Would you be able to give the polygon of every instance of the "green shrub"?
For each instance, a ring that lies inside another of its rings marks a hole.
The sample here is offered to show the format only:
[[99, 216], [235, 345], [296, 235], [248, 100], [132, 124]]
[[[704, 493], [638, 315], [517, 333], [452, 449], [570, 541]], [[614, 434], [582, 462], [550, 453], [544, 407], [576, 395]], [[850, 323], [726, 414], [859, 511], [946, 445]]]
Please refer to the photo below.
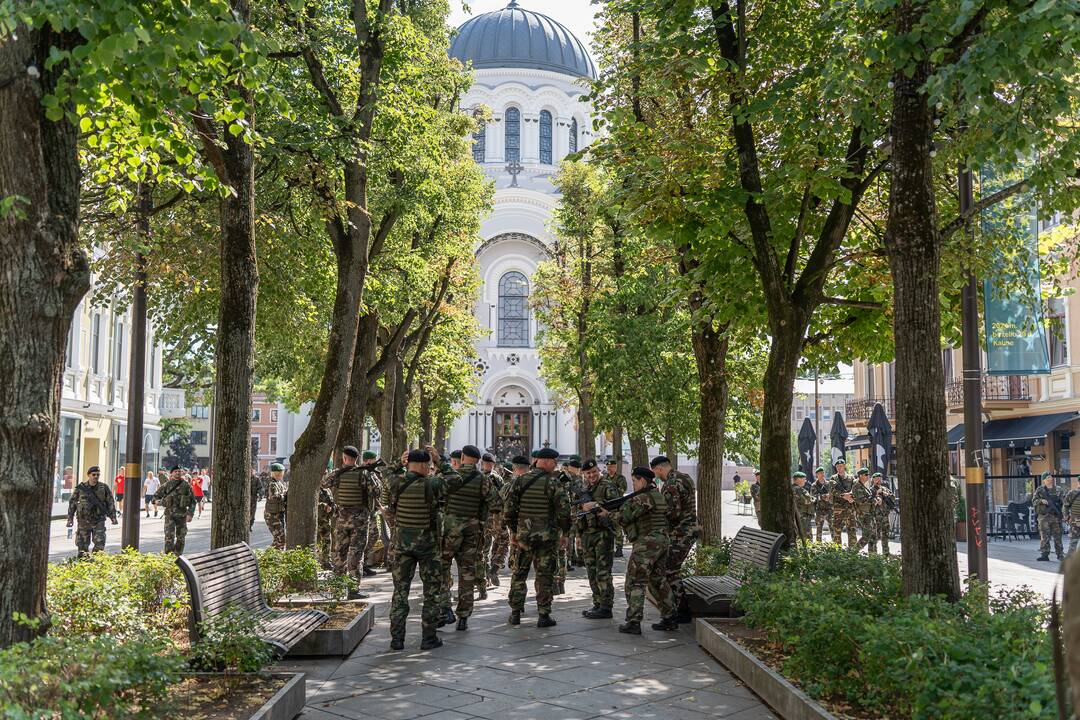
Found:
[[95, 553], [78, 561], [50, 564], [47, 579], [47, 601], [53, 620], [52, 635], [108, 635], [119, 641], [133, 638], [162, 640], [175, 630], [185, 627], [187, 620], [188, 595], [182, 575], [172, 555], [146, 554], [130, 549], [118, 554]]
[[714, 576], [727, 574], [730, 566], [732, 540], [729, 538], [721, 538], [715, 544], [699, 544], [693, 549], [690, 561], [684, 564], [684, 575]]
[[121, 643], [110, 637], [45, 636], [28, 643], [19, 643], [0, 652], [0, 716], [17, 720], [87, 720], [154, 717], [150, 709], [166, 696], [169, 685], [177, 681], [184, 666], [183, 658], [159, 643], [131, 640]]
[[268, 603], [273, 604], [287, 594], [317, 591], [319, 564], [312, 549], [304, 548], [283, 550], [270, 547], [256, 551], [260, 574], [262, 589]]
[[258, 638], [259, 619], [248, 611], [236, 606], [229, 606], [216, 616], [199, 624], [199, 640], [191, 646], [190, 663], [193, 669], [211, 672], [256, 672], [273, 660], [273, 653], [268, 645]]

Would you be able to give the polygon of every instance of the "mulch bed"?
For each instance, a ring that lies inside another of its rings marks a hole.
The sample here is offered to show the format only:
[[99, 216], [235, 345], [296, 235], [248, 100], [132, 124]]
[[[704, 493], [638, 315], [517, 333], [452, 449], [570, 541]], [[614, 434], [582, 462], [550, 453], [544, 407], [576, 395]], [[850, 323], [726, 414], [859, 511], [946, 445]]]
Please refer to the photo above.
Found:
[[[742, 623], [722, 622], [709, 622], [712, 626], [750, 652], [774, 671], [800, 689], [809, 694], [801, 682], [783, 672], [783, 664], [788, 656], [779, 644], [770, 640], [764, 630], [748, 627]], [[891, 720], [900, 716], [882, 716], [876, 712], [872, 713], [852, 706], [841, 698], [825, 697], [813, 698], [840, 720]]]
[[324, 611], [330, 616], [328, 621], [318, 629], [344, 629], [352, 622], [368, 607], [368, 603], [343, 602], [332, 608], [328, 605], [323, 603], [306, 603], [290, 602], [274, 604], [273, 608], [282, 610], [297, 609], [314, 609]]
[[246, 720], [264, 705], [288, 682], [288, 677], [237, 675], [229, 678], [217, 676], [202, 676], [190, 677], [171, 687], [169, 697], [163, 707], [153, 713], [154, 717], [182, 716], [186, 720]]

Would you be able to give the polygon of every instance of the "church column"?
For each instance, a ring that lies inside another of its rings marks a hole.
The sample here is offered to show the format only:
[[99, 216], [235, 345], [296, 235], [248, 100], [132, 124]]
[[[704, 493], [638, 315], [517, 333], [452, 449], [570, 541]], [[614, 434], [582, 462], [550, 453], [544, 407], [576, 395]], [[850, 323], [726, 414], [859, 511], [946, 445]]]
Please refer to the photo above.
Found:
[[566, 157], [569, 153], [569, 130], [572, 117], [564, 117], [560, 116], [556, 123], [554, 142], [555, 159], [556, 163]]
[[522, 163], [528, 164], [530, 163], [534, 164], [539, 163], [539, 114], [536, 112], [522, 112], [521, 117], [522, 121], [521, 126], [521, 147]]
[[487, 128], [486, 145], [486, 156], [488, 162], [499, 163], [505, 162], [505, 126], [502, 112], [494, 112], [492, 122], [488, 124]]

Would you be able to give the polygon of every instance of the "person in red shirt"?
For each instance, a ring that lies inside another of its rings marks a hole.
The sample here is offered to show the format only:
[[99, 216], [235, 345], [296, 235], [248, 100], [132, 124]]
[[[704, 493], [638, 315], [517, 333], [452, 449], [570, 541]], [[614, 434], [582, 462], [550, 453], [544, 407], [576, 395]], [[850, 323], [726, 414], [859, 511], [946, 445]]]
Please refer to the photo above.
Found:
[[118, 473], [114, 479], [114, 493], [116, 502], [117, 510], [123, 513], [123, 506], [125, 479], [125, 467], [121, 466]]
[[198, 509], [198, 517], [201, 517], [204, 505], [204, 493], [202, 485], [202, 480], [201, 476], [197, 474], [193, 474], [190, 481], [192, 490], [196, 498]]

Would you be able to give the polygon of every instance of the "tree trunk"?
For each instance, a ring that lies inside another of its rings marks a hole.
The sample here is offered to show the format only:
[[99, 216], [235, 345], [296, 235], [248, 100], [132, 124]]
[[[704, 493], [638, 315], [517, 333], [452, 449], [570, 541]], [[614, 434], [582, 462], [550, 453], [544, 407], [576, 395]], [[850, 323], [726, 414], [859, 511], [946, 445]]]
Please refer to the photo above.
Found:
[[649, 467], [648, 445], [646, 440], [643, 435], [636, 435], [631, 432], [629, 439], [631, 454], [631, 467]]
[[[0, 44], [0, 135], [0, 199], [17, 198], [12, 210], [0, 218], [0, 249], [4, 265], [0, 280], [0, 416], [0, 580], [0, 649], [43, 633], [49, 628], [45, 597], [51, 507], [59, 429], [60, 390], [67, 338], [74, 310], [91, 283], [88, 262], [78, 243], [80, 181], [76, 129], [65, 119], [56, 122], [46, 119], [40, 97], [53, 91], [66, 64], [47, 69], [44, 61], [53, 45], [66, 49], [74, 48], [74, 38], [20, 26]], [[14, 612], [42, 621], [36, 629], [14, 623]], [[27, 63], [35, 58], [39, 79], [27, 73]]]
[[428, 445], [432, 445], [433, 435], [433, 420], [431, 408], [431, 396], [426, 392], [425, 388], [421, 386], [420, 390], [419, 407], [418, 411], [420, 427], [419, 447], [424, 447]]
[[579, 402], [577, 410], [577, 452], [583, 460], [595, 458], [595, 421], [592, 410], [590, 397], [588, 392], [579, 392]]
[[[931, 70], [923, 61], [909, 78], [903, 71], [894, 73], [891, 180], [886, 242], [894, 288], [894, 331], [896, 351], [896, 443], [900, 496], [903, 591], [907, 594], [943, 595], [951, 600], [959, 599], [961, 592], [954, 537], [947, 454], [946, 412], [941, 347], [939, 282], [941, 244], [938, 231], [931, 153], [933, 126], [927, 97], [921, 89]], [[916, 25], [922, 12], [905, 1], [896, 9], [897, 33], [906, 34]]]
[[665, 432], [663, 444], [663, 451], [665, 455], [670, 461], [674, 469], [678, 469], [678, 454], [673, 429], [669, 428]]
[[398, 384], [397, 378], [400, 367], [399, 363], [393, 360], [387, 363], [384, 375], [384, 384], [378, 423], [381, 439], [380, 457], [388, 464], [393, 464], [400, 456], [400, 451], [395, 455], [393, 444], [393, 436], [395, 397]]
[[[252, 470], [251, 425], [256, 309], [259, 279], [256, 254], [254, 216], [254, 148], [241, 138], [224, 131], [225, 148], [221, 156], [232, 192], [221, 201], [220, 272], [220, 302], [215, 354], [216, 373], [214, 395], [215, 417], [213, 457], [214, 477], [210, 547], [215, 548], [248, 541], [250, 484]], [[251, 16], [247, 0], [234, 0], [233, 7], [240, 21], [247, 22]], [[247, 103], [251, 103], [251, 93], [238, 85], [236, 89]]]
[[726, 370], [726, 364], [729, 342], [725, 327], [718, 331], [708, 326], [693, 331], [692, 340], [698, 374], [700, 399], [697, 488], [699, 517], [702, 528], [702, 543], [714, 543], [722, 537], [722, 495], [725, 430], [729, 388]]
[[764, 402], [761, 435], [761, 529], [784, 533], [791, 544], [797, 536], [791, 487], [791, 434], [790, 417], [794, 386], [806, 324], [790, 313], [785, 321], [774, 324], [764, 386]]
[[406, 414], [410, 395], [406, 382], [404, 369], [402, 363], [398, 360], [396, 370], [396, 377], [397, 385], [394, 392], [393, 415], [393, 446], [396, 457], [408, 449], [407, 424]]
[[617, 468], [617, 473], [622, 473], [624, 469], [623, 466], [623, 428], [619, 426], [612, 429], [612, 448], [611, 452], [613, 457], [617, 459], [618, 463]]
[[367, 405], [372, 383], [367, 372], [375, 363], [379, 345], [378, 340], [379, 320], [377, 311], [370, 311], [360, 316], [350, 382], [342, 421], [335, 445], [340, 448], [349, 445], [359, 446], [365, 423]]
[[447, 453], [446, 442], [447, 444], [448, 420], [447, 413], [439, 410], [434, 433], [434, 446], [444, 457]]

